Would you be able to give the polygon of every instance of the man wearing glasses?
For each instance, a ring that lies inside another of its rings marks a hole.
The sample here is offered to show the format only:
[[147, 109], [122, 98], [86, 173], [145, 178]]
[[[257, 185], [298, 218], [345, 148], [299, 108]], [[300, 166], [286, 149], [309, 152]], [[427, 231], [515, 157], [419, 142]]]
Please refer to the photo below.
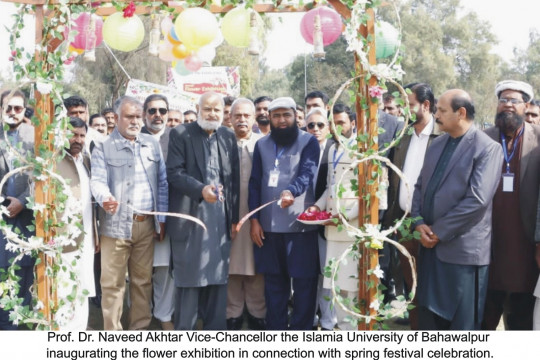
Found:
[[[11, 93], [10, 89], [1, 94], [0, 103], [2, 114], [2, 121], [0, 125], [0, 179], [17, 166], [15, 158], [8, 149], [8, 142], [13, 148], [22, 143], [22, 147], [18, 150], [24, 157], [27, 152], [33, 152], [34, 138], [34, 128], [30, 125], [23, 123], [26, 105], [24, 94], [18, 90]], [[28, 177], [24, 172], [17, 175], [10, 177], [1, 190], [1, 194], [4, 199], [2, 205], [6, 206], [8, 214], [2, 214], [3, 221], [17, 229], [26, 237], [33, 235], [26, 227], [32, 224], [33, 216], [32, 210], [26, 208], [27, 198], [30, 194], [30, 186]], [[23, 305], [30, 305], [31, 295], [29, 289], [33, 281], [33, 259], [26, 255], [16, 264], [21, 267], [15, 272], [20, 278], [19, 283], [20, 287], [19, 296], [24, 299]], [[0, 230], [0, 268], [6, 272], [10, 264], [9, 260], [16, 255], [6, 250], [6, 239]], [[9, 311], [0, 308], [0, 330], [16, 330], [17, 326], [9, 320]], [[10, 127], [4, 132], [4, 123]]]
[[501, 144], [503, 152], [502, 178], [493, 200], [493, 223], [492, 258], [489, 273], [489, 280], [483, 329], [495, 330], [503, 313], [507, 330], [531, 330], [534, 304], [535, 300], [533, 294], [539, 272], [540, 259], [540, 246], [535, 245], [535, 229], [537, 221], [537, 209], [540, 179], [540, 128], [525, 122], [525, 114], [529, 101], [534, 97], [531, 85], [520, 81], [506, 80], [497, 84], [495, 91], [498, 101], [495, 125], [485, 131], [490, 137]]
[[[170, 254], [170, 238], [166, 234], [164, 241], [154, 242], [154, 258], [153, 262], [154, 270], [152, 277], [153, 289], [153, 316], [160, 321], [163, 330], [175, 330], [172, 321], [172, 317], [174, 310], [174, 281], [169, 270]], [[169, 111], [169, 106], [167, 98], [163, 95], [159, 94], [154, 94], [147, 97], [143, 105], [144, 119], [144, 125], [140, 132], [151, 135], [159, 142], [162, 152], [164, 161], [166, 161], [168, 152], [169, 136], [171, 128], [167, 126]]]

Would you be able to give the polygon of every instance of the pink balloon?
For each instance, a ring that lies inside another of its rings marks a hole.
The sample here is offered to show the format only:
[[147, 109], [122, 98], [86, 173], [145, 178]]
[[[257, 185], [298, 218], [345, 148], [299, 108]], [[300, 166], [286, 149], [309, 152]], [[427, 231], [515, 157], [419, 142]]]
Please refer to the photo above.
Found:
[[166, 16], [161, 22], [161, 29], [163, 34], [165, 35], [169, 33], [174, 24], [173, 23], [172, 19], [168, 16]]
[[164, 61], [169, 62], [176, 60], [172, 53], [172, 46], [169, 42], [165, 41], [159, 43], [159, 58]]
[[[86, 13], [80, 13], [78, 17], [74, 21], [75, 25], [70, 30], [77, 30], [78, 32], [74, 39], [70, 44], [73, 47], [77, 49], [85, 49], [86, 45], [86, 29], [90, 21], [91, 15], [92, 14], [84, 12]], [[99, 16], [96, 20], [95, 27], [96, 43], [95, 45], [96, 47], [100, 45], [103, 39], [102, 34], [103, 20]], [[64, 32], [64, 37], [66, 40], [70, 32], [67, 26]]]
[[192, 54], [184, 59], [184, 62], [185, 68], [193, 72], [194, 72], [198, 71], [201, 67], [202, 66], [202, 62], [200, 58], [196, 54]]
[[326, 46], [331, 44], [338, 39], [342, 32], [342, 21], [340, 16], [336, 11], [325, 6], [321, 7], [318, 7], [307, 12], [301, 20], [300, 28], [301, 34], [306, 42], [313, 44], [314, 19], [317, 14], [319, 14], [321, 21], [321, 29], [323, 36], [323, 45]]

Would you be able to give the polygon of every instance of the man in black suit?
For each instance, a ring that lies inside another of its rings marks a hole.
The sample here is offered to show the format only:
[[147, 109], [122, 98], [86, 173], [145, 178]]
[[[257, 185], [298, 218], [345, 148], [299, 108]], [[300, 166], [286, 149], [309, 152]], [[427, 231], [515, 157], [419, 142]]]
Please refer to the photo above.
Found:
[[178, 330], [194, 330], [199, 311], [203, 318], [203, 329], [208, 330], [226, 330], [227, 282], [231, 241], [234, 236], [235, 225], [238, 221], [239, 191], [239, 158], [236, 138], [233, 131], [221, 125], [223, 118], [224, 103], [221, 95], [213, 92], [207, 92], [199, 99], [199, 114], [196, 122], [174, 128], [170, 133], [169, 150], [167, 161], [167, 175], [169, 183], [170, 212], [188, 214], [199, 218], [207, 225], [206, 231], [193, 222], [174, 217], [167, 218], [167, 232], [171, 238], [176, 298], [174, 326]]
[[[170, 240], [168, 236], [165, 236], [164, 241], [154, 243], [154, 269], [152, 277], [153, 295], [153, 316], [160, 321], [163, 330], [173, 330], [172, 316], [174, 311], [174, 282], [169, 270], [170, 256]], [[146, 98], [143, 107], [145, 124], [140, 132], [154, 136], [159, 142], [163, 155], [163, 160], [167, 160], [169, 137], [171, 130], [167, 125], [169, 110], [169, 106], [167, 98], [163, 95], [159, 94], [152, 94]]]
[[[33, 152], [34, 140], [34, 128], [30, 125], [23, 123], [26, 105], [25, 95], [19, 91], [15, 91], [9, 96], [12, 91], [8, 90], [1, 94], [0, 103], [2, 115], [2, 120], [0, 124], [0, 179], [17, 166], [14, 156], [10, 154], [7, 142], [10, 142], [12, 147], [21, 146], [17, 151], [24, 157], [28, 152]], [[26, 198], [30, 195], [30, 181], [26, 173], [21, 173], [9, 178], [1, 190], [1, 194], [4, 199], [2, 205], [6, 206], [8, 214], [2, 214], [2, 218], [7, 224], [12, 225], [12, 231], [18, 229], [25, 238], [34, 234], [26, 227], [32, 224], [33, 216], [32, 210], [26, 207], [27, 202]], [[18, 295], [24, 299], [23, 305], [30, 305], [31, 295], [29, 289], [33, 281], [33, 269], [34, 261], [30, 256], [25, 256], [16, 264], [21, 267], [16, 271], [16, 275], [20, 277], [19, 282], [20, 289]], [[0, 269], [6, 271], [10, 265], [9, 260], [15, 257], [15, 253], [6, 250], [6, 239], [0, 230]], [[9, 320], [9, 311], [0, 308], [0, 330], [16, 330], [17, 326]], [[8, 130], [4, 131], [4, 124], [8, 124]]]

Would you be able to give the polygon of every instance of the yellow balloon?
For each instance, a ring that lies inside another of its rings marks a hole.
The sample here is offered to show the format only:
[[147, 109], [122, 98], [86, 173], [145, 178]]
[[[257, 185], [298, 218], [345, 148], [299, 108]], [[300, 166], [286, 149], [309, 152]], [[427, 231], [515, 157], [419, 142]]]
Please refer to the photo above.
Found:
[[128, 52], [137, 49], [143, 41], [145, 34], [144, 24], [138, 16], [134, 15], [128, 18], [124, 18], [122, 12], [117, 12], [107, 18], [103, 25], [102, 32], [104, 41], [112, 48], [121, 51]]
[[200, 8], [188, 8], [180, 13], [176, 19], [174, 25], [176, 34], [181, 42], [191, 49], [197, 49], [208, 44], [216, 37], [218, 30], [218, 23], [216, 17], [208, 10]]
[[[242, 6], [239, 6], [228, 12], [224, 17], [221, 24], [221, 30], [224, 38], [230, 45], [238, 47], [245, 47], [249, 46], [250, 38], [250, 17], [251, 11]], [[257, 19], [259, 30], [262, 22], [259, 15], [257, 14]]]

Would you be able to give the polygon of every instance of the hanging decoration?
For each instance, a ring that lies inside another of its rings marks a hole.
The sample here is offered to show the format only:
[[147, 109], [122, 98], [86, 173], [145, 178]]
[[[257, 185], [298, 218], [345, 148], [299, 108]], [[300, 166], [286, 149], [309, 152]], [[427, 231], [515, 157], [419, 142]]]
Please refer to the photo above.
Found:
[[184, 59], [191, 54], [191, 50], [186, 47], [183, 43], [181, 43], [173, 45], [171, 51], [174, 58], [179, 59]]
[[188, 8], [180, 13], [176, 19], [174, 24], [174, 28], [179, 40], [187, 47], [195, 50], [210, 43], [216, 37], [218, 29], [218, 23], [216, 17], [208, 10], [200, 8]]
[[314, 51], [313, 56], [315, 59], [324, 60], [325, 58], [325, 54], [323, 42], [323, 36], [321, 26], [321, 22], [320, 15], [316, 14], [314, 18], [313, 42], [314, 47]]
[[258, 19], [258, 14], [253, 10], [250, 15], [250, 24], [249, 37], [249, 41], [248, 54], [255, 56], [259, 55], [260, 51], [259, 34], [260, 29], [259, 25], [259, 21], [260, 17]]
[[[103, 40], [102, 32], [103, 22], [99, 17], [90, 15], [92, 14], [85, 12], [80, 14], [74, 21], [74, 26], [73, 24], [70, 31], [78, 31], [74, 38], [70, 43], [70, 52], [76, 52], [80, 54], [86, 50], [91, 50], [100, 45]], [[94, 45], [88, 49], [87, 38], [92, 35], [95, 39]], [[64, 39], [68, 39], [70, 30], [67, 26], [64, 32]], [[93, 26], [93, 30], [90, 34], [89, 26]], [[93, 20], [95, 22], [91, 24]]]
[[161, 36], [160, 27], [160, 19], [158, 15], [154, 14], [152, 20], [152, 25], [151, 30], [149, 36], [149, 49], [148, 51], [150, 55], [157, 56], [159, 55], [159, 45]]
[[400, 45], [399, 32], [396, 28], [387, 22], [380, 21], [375, 24], [375, 35], [376, 57], [378, 59], [386, 58], [390, 57], [394, 55], [398, 49]]
[[313, 45], [314, 41], [313, 37], [314, 31], [314, 24], [316, 15], [320, 16], [321, 29], [323, 40], [323, 46], [328, 46], [338, 39], [342, 32], [343, 24], [340, 15], [334, 10], [324, 6], [320, 6], [307, 12], [301, 20], [300, 28], [301, 34], [305, 41]]
[[167, 41], [160, 41], [159, 48], [159, 54], [158, 56], [162, 61], [169, 62], [176, 60], [172, 53], [172, 45]]
[[202, 66], [211, 66], [212, 62], [216, 55], [216, 49], [210, 44], [200, 48], [197, 52], [197, 56], [198, 56], [202, 63]]
[[183, 76], [187, 75], [191, 73], [191, 71], [187, 69], [185, 65], [184, 60], [179, 60], [177, 61], [173, 61], [171, 65], [174, 69], [176, 73], [182, 76]]
[[145, 33], [144, 25], [140, 18], [136, 15], [126, 18], [123, 13], [115, 13], [106, 18], [103, 27], [103, 40], [113, 49], [126, 52], [132, 51], [138, 48], [144, 39]]

